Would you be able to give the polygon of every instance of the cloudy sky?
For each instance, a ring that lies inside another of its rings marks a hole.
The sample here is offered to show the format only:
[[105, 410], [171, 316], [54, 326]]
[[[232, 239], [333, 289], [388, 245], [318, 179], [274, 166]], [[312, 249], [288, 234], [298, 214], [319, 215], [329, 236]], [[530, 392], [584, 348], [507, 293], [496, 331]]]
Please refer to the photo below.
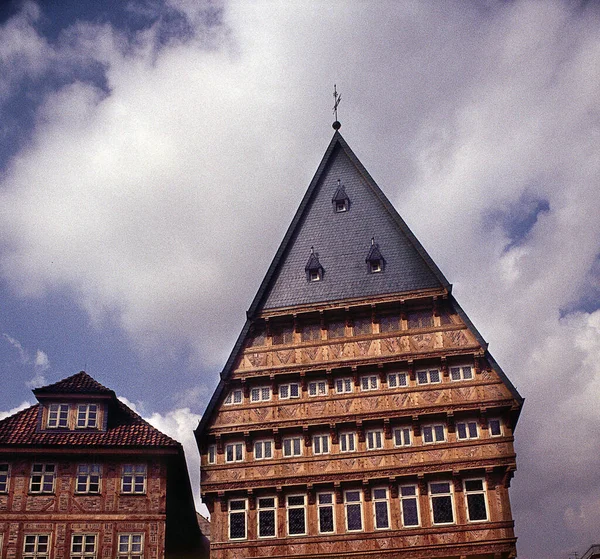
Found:
[[331, 137], [333, 83], [341, 92], [342, 134], [453, 285], [455, 295], [489, 343], [491, 351], [527, 401], [517, 430], [518, 469], [511, 491], [520, 559], [564, 559], [599, 539], [600, 515], [600, 3], [567, 1], [227, 2], [192, 0], [49, 0], [42, 2], [3, 2], [0, 8], [0, 318], [1, 416], [34, 401], [30, 389], [84, 370], [125, 398], [156, 425], [184, 443], [197, 487], [197, 459], [191, 433], [203, 411], [245, 317], [245, 313]]

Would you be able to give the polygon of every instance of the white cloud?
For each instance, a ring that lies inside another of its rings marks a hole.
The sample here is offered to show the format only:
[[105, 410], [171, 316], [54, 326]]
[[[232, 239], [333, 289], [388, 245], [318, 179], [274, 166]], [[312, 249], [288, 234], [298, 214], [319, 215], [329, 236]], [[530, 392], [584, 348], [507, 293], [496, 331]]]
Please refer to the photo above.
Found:
[[3, 333], [3, 337], [18, 351], [20, 363], [28, 366], [32, 366], [34, 371], [34, 377], [24, 384], [29, 388], [36, 388], [48, 384], [43, 373], [50, 368], [49, 358], [45, 352], [39, 349], [36, 350], [35, 357], [31, 357], [27, 350], [22, 346], [21, 342], [5, 333]]
[[8, 411], [0, 411], [0, 420], [6, 419], [6, 418], [11, 416], [27, 408], [31, 407], [31, 403], [27, 401], [24, 401], [18, 406]]

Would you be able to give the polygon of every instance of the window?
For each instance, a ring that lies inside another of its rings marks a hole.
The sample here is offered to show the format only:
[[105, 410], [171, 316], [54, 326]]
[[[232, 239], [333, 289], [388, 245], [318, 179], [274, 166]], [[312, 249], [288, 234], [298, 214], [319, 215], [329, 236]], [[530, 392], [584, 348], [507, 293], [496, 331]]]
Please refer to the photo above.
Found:
[[465, 366], [460, 366], [450, 367], [450, 377], [452, 381], [469, 380], [473, 379], [473, 374], [472, 367], [468, 365], [463, 365]]
[[101, 466], [98, 464], [80, 464], [77, 471], [76, 488], [76, 493], [100, 493]]
[[283, 399], [298, 398], [300, 397], [300, 385], [297, 383], [290, 383], [288, 384], [283, 384], [279, 386], [279, 399]]
[[335, 531], [334, 514], [334, 494], [329, 492], [327, 493], [321, 493], [317, 494], [318, 521], [319, 521], [319, 533], [332, 533]]
[[308, 395], [312, 397], [317, 396], [324, 396], [328, 394], [327, 386], [327, 382], [323, 380], [319, 381], [312, 381], [308, 383]]
[[372, 260], [370, 261], [369, 262], [369, 268], [371, 273], [377, 273], [382, 271], [383, 269], [382, 261], [380, 260]]
[[264, 328], [259, 328], [261, 329], [256, 329], [252, 336], [249, 340], [248, 347], [263, 346], [265, 345], [266, 335], [265, 337], [265, 332]]
[[372, 333], [372, 323], [370, 318], [365, 317], [363, 318], [355, 318], [353, 325], [353, 332], [354, 336], [368, 335]]
[[432, 515], [434, 524], [450, 524], [454, 522], [452, 488], [450, 482], [433, 482], [429, 484]]
[[456, 423], [456, 427], [457, 437], [460, 440], [470, 439], [474, 439], [478, 438], [478, 430], [476, 421], [468, 421], [466, 422], [460, 422]]
[[50, 404], [49, 409], [47, 421], [47, 428], [68, 428], [69, 404]]
[[382, 333], [398, 331], [401, 329], [401, 324], [399, 315], [382, 315], [379, 320], [380, 328], [380, 332]]
[[50, 538], [50, 534], [27, 534], [24, 536], [23, 559], [47, 559], [49, 556]]
[[401, 427], [393, 429], [394, 444], [396, 447], [407, 446], [411, 446], [411, 431], [409, 427]]
[[246, 538], [246, 527], [247, 505], [247, 499], [236, 499], [229, 501], [229, 540], [244, 539]]
[[390, 373], [387, 378], [388, 382], [388, 387], [391, 388], [405, 387], [408, 386], [408, 377], [407, 373], [403, 372], [399, 372], [397, 373]]
[[243, 461], [244, 457], [244, 444], [241, 442], [236, 442], [234, 443], [227, 443], [225, 446], [225, 461], [229, 463], [232, 462], [238, 462]]
[[312, 440], [313, 444], [313, 454], [317, 455], [318, 454], [329, 454], [329, 435], [325, 434], [321, 434], [319, 435], [315, 435]]
[[217, 448], [216, 450], [216, 445], [209, 445], [208, 447], [207, 454], [207, 458], [208, 464], [215, 464], [216, 462], [216, 454]]
[[309, 281], [314, 282], [320, 281], [322, 277], [321, 270], [320, 268], [318, 269], [309, 270]]
[[258, 524], [258, 537], [263, 538], [272, 537], [276, 537], [276, 501], [274, 497], [260, 497], [258, 500], [258, 514], [257, 518]]
[[340, 452], [352, 452], [356, 450], [356, 443], [355, 445], [356, 437], [356, 433], [352, 432], [347, 432], [339, 434], [339, 444]]
[[56, 471], [56, 466], [53, 464], [45, 464], [40, 463], [32, 465], [32, 472], [30, 482], [30, 493], [54, 493], [54, 486]]
[[389, 516], [389, 511], [388, 492], [387, 488], [375, 488], [373, 491], [373, 500], [375, 523], [375, 529], [390, 529]]
[[[272, 345], [278, 345], [289, 344], [293, 343], [293, 330], [291, 326], [281, 326], [274, 329], [272, 336]], [[310, 280], [313, 281], [318, 281], [320, 277], [316, 280]]]
[[336, 213], [339, 213], [346, 212], [348, 208], [348, 200], [346, 199], [342, 199], [344, 200], [339, 200], [335, 201], [335, 209]]
[[0, 493], [5, 493], [8, 491], [10, 474], [9, 464], [3, 463], [5, 464], [0, 464]]
[[98, 408], [97, 404], [79, 404], [77, 410], [77, 428], [97, 428]]
[[421, 311], [414, 311], [409, 313], [407, 317], [408, 325], [408, 329], [419, 328], [428, 328], [433, 326], [433, 315], [431, 310], [423, 310]]
[[502, 424], [500, 419], [498, 418], [492, 418], [488, 420], [488, 427], [490, 436], [501, 436], [502, 434]]
[[351, 393], [353, 390], [353, 383], [352, 378], [340, 378], [336, 379], [335, 384], [337, 394], [338, 393]]
[[146, 477], [147, 469], [145, 464], [125, 464], [122, 469], [122, 480], [121, 489], [122, 493], [135, 494], [145, 494], [146, 490]]
[[399, 491], [402, 520], [402, 525], [405, 527], [410, 527], [419, 526], [419, 512], [417, 490], [416, 485], [405, 485], [400, 487], [400, 493]]
[[255, 441], [254, 446], [254, 459], [257, 460], [269, 459], [273, 458], [273, 440], [261, 440], [259, 441]]
[[427, 370], [417, 371], [416, 375], [418, 384], [437, 383], [441, 382], [439, 369], [433, 369]]
[[379, 384], [379, 380], [377, 375], [369, 375], [360, 377], [361, 391], [367, 391], [374, 390], [378, 389]]
[[287, 513], [288, 535], [302, 535], [306, 534], [306, 503], [305, 505], [306, 497], [303, 495], [291, 495], [287, 497]]
[[366, 432], [366, 436], [367, 448], [369, 450], [377, 450], [383, 448], [383, 430], [371, 430]]
[[118, 534], [118, 553], [117, 557], [120, 559], [143, 559], [144, 547], [143, 534]]
[[96, 558], [97, 548], [97, 536], [94, 534], [73, 534], [71, 542], [71, 559]]
[[308, 341], [321, 340], [321, 329], [320, 324], [316, 323], [305, 324], [302, 328], [301, 335], [301, 340], [304, 342]]
[[345, 336], [345, 321], [341, 320], [337, 321], [332, 321], [328, 323], [328, 339], [332, 339], [341, 338]]
[[359, 490], [349, 490], [344, 493], [344, 502], [346, 517], [346, 527], [348, 531], [362, 531], [362, 492]]
[[282, 442], [283, 444], [283, 457], [302, 456], [302, 437], [299, 436], [297, 437], [284, 438]]
[[484, 481], [483, 479], [472, 479], [464, 481], [464, 490], [467, 506], [468, 520], [471, 522], [480, 521], [484, 521], [488, 519]]
[[261, 387], [256, 387], [252, 388], [250, 394], [252, 402], [269, 401], [271, 398], [271, 386], [263, 386]]
[[446, 438], [445, 433], [445, 426], [442, 424], [437, 424], [435, 425], [427, 425], [422, 427], [422, 435], [423, 443], [427, 444], [432, 443], [436, 443], [445, 442]]
[[225, 405], [241, 404], [243, 401], [243, 393], [241, 389], [235, 389], [230, 391], [225, 400]]

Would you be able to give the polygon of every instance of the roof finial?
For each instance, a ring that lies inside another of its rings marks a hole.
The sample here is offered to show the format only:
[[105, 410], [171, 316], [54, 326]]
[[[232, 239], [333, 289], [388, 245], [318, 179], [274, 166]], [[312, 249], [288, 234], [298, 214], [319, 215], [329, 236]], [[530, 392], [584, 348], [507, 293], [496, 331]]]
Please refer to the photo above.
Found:
[[336, 84], [334, 84], [334, 91], [333, 95], [334, 99], [334, 105], [333, 109], [335, 120], [332, 126], [335, 130], [339, 130], [341, 126], [341, 124], [338, 120], [337, 113], [338, 106], [341, 100], [341, 95], [338, 94]]
[[314, 254], [314, 246], [311, 246], [311, 254]]
[[374, 237], [372, 237], [371, 242], [372, 247], [374, 244]]

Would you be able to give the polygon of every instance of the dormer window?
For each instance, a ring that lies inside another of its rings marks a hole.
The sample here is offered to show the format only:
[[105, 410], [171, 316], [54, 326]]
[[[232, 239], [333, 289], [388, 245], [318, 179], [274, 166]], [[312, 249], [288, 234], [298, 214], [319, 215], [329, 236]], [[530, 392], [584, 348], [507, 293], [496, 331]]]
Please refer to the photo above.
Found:
[[50, 404], [48, 413], [47, 426], [49, 428], [68, 428], [69, 410], [69, 404]]
[[78, 429], [99, 429], [102, 424], [103, 405], [96, 403], [50, 403], [47, 408], [45, 423], [45, 429], [65, 429], [69, 430]]
[[336, 213], [344, 212], [348, 210], [347, 200], [339, 200], [335, 202], [335, 209]]
[[319, 255], [314, 251], [314, 247], [311, 247], [311, 252], [309, 258], [305, 267], [305, 271], [307, 276], [307, 281], [312, 282], [317, 282], [322, 280], [324, 275], [324, 270], [319, 261]]
[[379, 273], [383, 272], [385, 263], [385, 261], [380, 251], [379, 246], [372, 237], [371, 242], [371, 246], [368, 254], [365, 260], [367, 264], [368, 268], [368, 272], [372, 274]]
[[311, 282], [316, 281], [320, 281], [321, 279], [321, 275], [320, 270], [310, 270], [309, 273], [309, 279]]
[[338, 179], [338, 184], [337, 189], [332, 199], [333, 208], [336, 213], [340, 213], [348, 211], [350, 201], [348, 195], [346, 194], [344, 185], [342, 185], [340, 179]]
[[98, 408], [97, 404], [78, 404], [77, 421], [76, 428], [97, 428]]

